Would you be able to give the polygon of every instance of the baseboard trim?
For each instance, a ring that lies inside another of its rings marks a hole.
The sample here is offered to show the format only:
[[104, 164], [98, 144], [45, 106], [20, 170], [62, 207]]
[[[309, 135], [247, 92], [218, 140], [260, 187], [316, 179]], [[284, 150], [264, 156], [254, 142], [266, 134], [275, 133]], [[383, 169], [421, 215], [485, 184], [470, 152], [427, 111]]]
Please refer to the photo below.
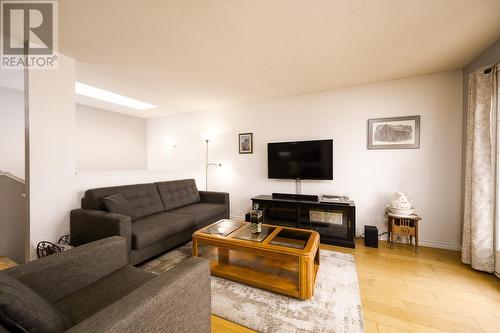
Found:
[[[436, 241], [419, 240], [419, 245], [428, 247], [444, 249], [448, 250], [461, 251], [461, 245], [452, 243]], [[234, 215], [230, 215], [231, 220], [232, 219], [239, 220], [245, 220], [245, 216]], [[386, 240], [387, 242], [387, 235], [381, 236], [381, 240]], [[400, 243], [407, 244], [406, 242], [402, 242]]]
[[457, 244], [450, 243], [444, 242], [430, 241], [426, 241], [420, 240], [419, 243], [419, 245], [436, 248], [451, 250], [457, 251], [461, 251], [461, 245]]
[[494, 274], [496, 277], [500, 279], [500, 273], [496, 272], [494, 272]]
[[[461, 245], [452, 243], [436, 241], [431, 241], [419, 239], [419, 246], [424, 246], [428, 247], [444, 249], [448, 250], [461, 251]], [[387, 235], [381, 236], [381, 240], [383, 240], [387, 241]], [[408, 242], [398, 242], [404, 244], [408, 244]]]

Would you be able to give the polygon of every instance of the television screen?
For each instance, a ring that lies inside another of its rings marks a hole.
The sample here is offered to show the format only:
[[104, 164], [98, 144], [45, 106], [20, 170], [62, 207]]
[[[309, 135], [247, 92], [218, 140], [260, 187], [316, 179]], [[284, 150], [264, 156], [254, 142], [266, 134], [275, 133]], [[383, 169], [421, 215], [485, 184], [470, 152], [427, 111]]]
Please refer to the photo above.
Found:
[[296, 142], [268, 143], [268, 178], [279, 179], [300, 179], [329, 180], [333, 180], [333, 140], [300, 141]]

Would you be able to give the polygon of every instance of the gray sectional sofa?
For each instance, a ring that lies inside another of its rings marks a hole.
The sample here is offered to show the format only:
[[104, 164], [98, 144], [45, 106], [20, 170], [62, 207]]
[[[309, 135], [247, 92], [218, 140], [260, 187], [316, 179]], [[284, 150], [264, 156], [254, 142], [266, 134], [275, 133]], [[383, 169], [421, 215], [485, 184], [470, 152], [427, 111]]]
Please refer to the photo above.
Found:
[[166, 272], [156, 275], [128, 265], [128, 250], [126, 240], [120, 237], [111, 237], [56, 254], [0, 272], [0, 332], [38, 332], [49, 333], [72, 332], [170, 332], [203, 333], [210, 332], [211, 295], [210, 288], [210, 269], [208, 260], [196, 257], [189, 258]]
[[70, 231], [72, 239], [72, 244], [76, 246], [111, 236], [120, 236], [126, 238], [130, 263], [136, 264], [190, 240], [193, 232], [211, 223], [224, 218], [229, 218], [229, 193], [198, 191], [195, 181], [191, 179], [91, 189], [86, 191], [81, 203], [82, 208], [72, 211], [70, 217]]

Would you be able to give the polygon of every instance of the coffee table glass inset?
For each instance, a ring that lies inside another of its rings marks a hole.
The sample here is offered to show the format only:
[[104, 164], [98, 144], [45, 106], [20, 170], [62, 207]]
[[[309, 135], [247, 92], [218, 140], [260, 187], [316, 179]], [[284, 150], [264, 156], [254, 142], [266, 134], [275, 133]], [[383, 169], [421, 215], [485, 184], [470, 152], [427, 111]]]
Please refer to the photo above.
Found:
[[233, 237], [236, 239], [248, 240], [257, 242], [261, 242], [267, 238], [275, 229], [275, 227], [267, 226], [262, 226], [262, 229], [260, 233], [255, 233], [257, 234], [252, 233], [251, 228], [246, 227], [239, 230], [235, 233]]
[[[211, 273], [215, 275], [302, 299], [309, 299], [314, 293], [314, 286], [319, 264], [319, 235], [316, 231], [298, 229], [264, 224], [261, 233], [256, 235], [252, 235], [250, 223], [232, 220], [222, 220], [193, 233], [193, 255], [208, 258], [211, 263]], [[229, 229], [234, 230], [228, 233]]]
[[281, 246], [289, 247], [298, 249], [302, 249], [306, 246], [309, 239], [310, 234], [302, 230], [290, 229], [282, 229], [270, 242], [270, 244]]
[[227, 236], [241, 227], [245, 225], [245, 222], [240, 221], [228, 220], [221, 220], [211, 225], [204, 229], [202, 229], [202, 232], [209, 234], [211, 234], [223, 236]]

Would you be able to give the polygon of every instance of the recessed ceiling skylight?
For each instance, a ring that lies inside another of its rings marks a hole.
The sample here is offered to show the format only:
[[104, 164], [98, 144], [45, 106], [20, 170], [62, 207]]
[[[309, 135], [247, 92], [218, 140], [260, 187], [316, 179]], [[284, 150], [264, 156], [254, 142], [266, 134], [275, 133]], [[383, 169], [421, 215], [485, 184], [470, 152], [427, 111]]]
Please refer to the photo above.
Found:
[[154, 108], [157, 106], [150, 104], [118, 94], [81, 83], [75, 81], [75, 90], [76, 94], [81, 95], [100, 100], [119, 105], [139, 110], [144, 110]]

